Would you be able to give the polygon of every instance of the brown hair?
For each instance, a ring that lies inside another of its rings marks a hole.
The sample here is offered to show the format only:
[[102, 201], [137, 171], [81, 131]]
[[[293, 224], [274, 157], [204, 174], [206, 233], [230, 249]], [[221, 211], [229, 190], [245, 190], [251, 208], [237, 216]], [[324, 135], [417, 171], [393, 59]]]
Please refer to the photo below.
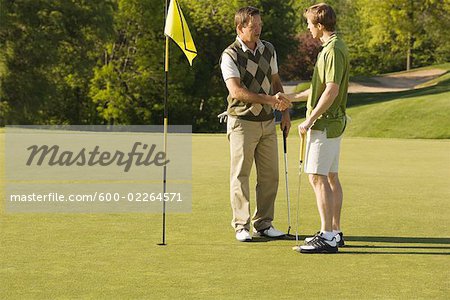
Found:
[[332, 7], [327, 4], [323, 3], [318, 4], [314, 5], [305, 10], [304, 17], [308, 19], [308, 17], [315, 26], [319, 23], [323, 25], [327, 31], [334, 31], [336, 23], [336, 15]]
[[240, 25], [244, 27], [246, 27], [250, 21], [252, 17], [256, 15], [260, 15], [260, 13], [258, 9], [254, 7], [250, 6], [246, 6], [248, 7], [243, 7], [238, 10], [235, 15], [235, 25], [236, 27]]

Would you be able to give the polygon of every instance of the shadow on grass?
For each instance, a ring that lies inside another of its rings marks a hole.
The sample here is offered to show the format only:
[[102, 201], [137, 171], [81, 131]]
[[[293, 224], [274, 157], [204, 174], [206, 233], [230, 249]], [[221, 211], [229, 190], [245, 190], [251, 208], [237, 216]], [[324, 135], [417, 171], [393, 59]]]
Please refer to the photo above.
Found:
[[450, 250], [450, 247], [442, 246], [394, 246], [374, 245], [346, 245], [345, 248], [361, 248], [380, 249], [435, 249], [440, 250], [438, 249]]
[[445, 238], [423, 237], [397, 237], [375, 236], [345, 236], [345, 241], [351, 241], [370, 242], [374, 242], [397, 243], [408, 243], [429, 244], [450, 244], [450, 238]]
[[349, 94], [347, 105], [347, 107], [355, 107], [368, 104], [379, 103], [385, 102], [393, 100], [406, 99], [413, 97], [433, 95], [450, 91], [450, 79], [441, 82], [436, 85], [419, 89], [415, 89], [406, 91], [396, 92], [374, 93], [361, 93]]
[[[295, 241], [296, 239], [295, 235], [289, 234], [287, 234], [284, 236], [276, 238], [272, 238], [263, 236], [259, 237], [252, 237], [254, 238], [250, 241], [248, 242], [253, 243], [270, 242], [284, 240], [291, 240]], [[298, 240], [301, 241], [307, 236], [303, 236], [299, 235]]]
[[[433, 246], [423, 245], [419, 246], [403, 245], [347, 245], [345, 247], [341, 248], [339, 254], [398, 254], [405, 255], [403, 254], [426, 255], [450, 255], [450, 252], [444, 250], [450, 250], [450, 246]], [[450, 245], [450, 238], [420, 237], [397, 237], [375, 236], [345, 236], [345, 242], [370, 242], [404, 244], [431, 244]], [[414, 251], [382, 251], [385, 249], [405, 249], [416, 250], [414, 249], [436, 250], [436, 252]], [[369, 251], [346, 251], [352, 249], [368, 249]], [[376, 251], [370, 251], [371, 250], [378, 250]]]
[[450, 255], [450, 252], [424, 252], [404, 251], [347, 251], [343, 251], [339, 250], [338, 255], [343, 254], [358, 254], [358, 255], [363, 254], [367, 254], [374, 255], [372, 254], [392, 255], [430, 255], [445, 256]]

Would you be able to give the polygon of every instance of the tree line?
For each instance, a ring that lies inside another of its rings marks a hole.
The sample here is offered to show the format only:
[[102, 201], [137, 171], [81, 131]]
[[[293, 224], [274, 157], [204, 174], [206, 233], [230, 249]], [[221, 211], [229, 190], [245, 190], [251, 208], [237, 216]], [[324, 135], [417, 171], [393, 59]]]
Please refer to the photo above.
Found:
[[[162, 124], [164, 88], [164, 0], [102, 0], [96, 1], [74, 0], [0, 0], [0, 125], [17, 124]], [[195, 1], [179, 0], [199, 53], [192, 68], [174, 42], [170, 47], [169, 92], [169, 124], [192, 124], [195, 132], [219, 132], [222, 128], [215, 116], [226, 108], [226, 89], [221, 77], [219, 59], [222, 52], [235, 38], [234, 13], [240, 6], [251, 5], [260, 8], [264, 24], [262, 38], [273, 43], [277, 50], [280, 74], [284, 80], [309, 79], [320, 45], [309, 36], [302, 16], [303, 10], [318, 1], [300, 0], [277, 1], [273, 0], [242, 1], [238, 0], [209, 0]], [[364, 75], [390, 72], [437, 63], [450, 61], [450, 45], [446, 36], [450, 13], [450, 2], [446, 0], [330, 0], [338, 15], [338, 31], [350, 48], [352, 75]]]

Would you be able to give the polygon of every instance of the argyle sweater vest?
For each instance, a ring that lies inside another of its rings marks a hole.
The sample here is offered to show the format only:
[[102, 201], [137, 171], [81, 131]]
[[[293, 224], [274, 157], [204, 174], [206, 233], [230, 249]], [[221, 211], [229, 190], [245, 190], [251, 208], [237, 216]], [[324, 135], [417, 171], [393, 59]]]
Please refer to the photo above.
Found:
[[[253, 93], [273, 95], [272, 86], [272, 71], [270, 63], [275, 51], [273, 46], [270, 42], [262, 41], [264, 45], [262, 53], [259, 48], [254, 56], [250, 51], [243, 52], [240, 42], [237, 40], [226, 49], [221, 55], [229, 55], [237, 66], [240, 74], [241, 85]], [[242, 119], [252, 121], [266, 121], [274, 118], [272, 106], [266, 104], [248, 103], [232, 98], [228, 94], [228, 106], [227, 111], [229, 115]]]

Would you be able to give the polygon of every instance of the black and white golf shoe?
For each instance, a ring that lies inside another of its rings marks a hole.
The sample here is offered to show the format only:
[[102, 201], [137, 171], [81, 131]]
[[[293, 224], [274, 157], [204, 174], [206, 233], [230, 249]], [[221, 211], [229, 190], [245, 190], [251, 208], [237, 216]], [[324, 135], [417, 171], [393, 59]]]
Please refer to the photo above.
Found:
[[338, 247], [342, 247], [345, 246], [344, 237], [342, 232], [339, 232], [339, 233], [335, 235], [335, 237], [337, 244]]
[[336, 239], [334, 238], [330, 241], [325, 239], [320, 235], [316, 235], [316, 236], [306, 244], [302, 246], [300, 246], [300, 252], [303, 253], [307, 254], [320, 253], [337, 253], [338, 251], [337, 242], [336, 244]]
[[320, 235], [321, 232], [319, 230], [314, 236], [308, 237], [305, 238], [304, 243], [307, 244], [312, 241], [315, 237]]
[[[342, 232], [339, 232], [339, 233], [335, 235], [335, 237], [337, 244], [338, 247], [342, 247], [345, 246], [344, 237]], [[308, 237], [304, 239], [305, 244], [307, 244], [313, 240], [316, 236], [320, 235], [320, 231], [318, 231], [314, 236]]]

